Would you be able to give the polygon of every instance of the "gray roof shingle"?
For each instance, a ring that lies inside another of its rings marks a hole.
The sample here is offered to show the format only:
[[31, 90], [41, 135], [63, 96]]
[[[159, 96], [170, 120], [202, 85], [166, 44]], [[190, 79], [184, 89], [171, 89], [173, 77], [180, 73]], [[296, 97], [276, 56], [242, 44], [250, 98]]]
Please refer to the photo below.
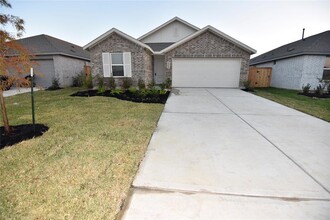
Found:
[[303, 40], [299, 40], [285, 45], [265, 53], [258, 56], [250, 60], [250, 65], [254, 65], [262, 63], [269, 62], [276, 60], [292, 57], [303, 55], [330, 55], [330, 31], [326, 31], [321, 33], [308, 37]]
[[83, 59], [89, 61], [90, 61], [90, 56], [89, 52], [85, 50], [81, 47], [77, 45], [68, 42], [52, 37], [48, 35], [42, 34], [43, 35], [38, 35], [17, 40], [20, 44], [30, 51], [32, 54], [37, 55], [62, 55]]

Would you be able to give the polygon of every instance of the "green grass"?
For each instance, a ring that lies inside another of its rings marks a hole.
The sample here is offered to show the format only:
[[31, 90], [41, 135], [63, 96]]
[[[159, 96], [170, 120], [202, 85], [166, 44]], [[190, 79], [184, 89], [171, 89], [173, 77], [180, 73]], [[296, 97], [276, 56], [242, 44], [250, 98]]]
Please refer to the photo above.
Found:
[[254, 94], [271, 100], [287, 106], [306, 113], [324, 120], [330, 122], [330, 99], [326, 99], [312, 98], [301, 95], [297, 95], [298, 91], [292, 90], [273, 88], [259, 88], [255, 90]]
[[[56, 91], [40, 91], [35, 93], [36, 117], [36, 122], [46, 124], [50, 129], [42, 136], [0, 150], [0, 219], [115, 219], [126, 196], [139, 164], [143, 157], [149, 140], [163, 109], [163, 105], [135, 103], [104, 97], [95, 97], [85, 98], [68, 96], [78, 90], [70, 88]], [[6, 98], [7, 108], [11, 125], [31, 123], [31, 106], [29, 93]]]

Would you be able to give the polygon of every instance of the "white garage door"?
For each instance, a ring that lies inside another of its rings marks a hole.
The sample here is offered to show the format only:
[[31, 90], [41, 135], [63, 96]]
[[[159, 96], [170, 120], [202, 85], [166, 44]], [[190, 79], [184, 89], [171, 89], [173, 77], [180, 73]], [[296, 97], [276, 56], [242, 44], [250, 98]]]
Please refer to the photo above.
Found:
[[173, 58], [172, 77], [173, 87], [239, 87], [240, 69], [241, 63], [241, 59], [237, 58]]

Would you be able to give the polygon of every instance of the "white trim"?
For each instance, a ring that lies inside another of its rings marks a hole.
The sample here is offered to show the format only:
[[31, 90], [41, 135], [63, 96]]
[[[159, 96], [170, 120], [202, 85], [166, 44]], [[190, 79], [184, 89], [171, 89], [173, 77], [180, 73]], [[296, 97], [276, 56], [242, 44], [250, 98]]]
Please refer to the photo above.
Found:
[[111, 58], [110, 53], [104, 52], [106, 53], [102, 53], [102, 59], [103, 75], [105, 77], [111, 77], [112, 68], [111, 63]]
[[187, 42], [196, 37], [207, 31], [210, 31], [215, 34], [233, 43], [243, 49], [253, 54], [257, 52], [256, 50], [231, 37], [228, 35], [209, 25], [196, 32], [177, 42], [159, 52], [159, 54], [163, 54], [173, 49], [186, 42]]
[[137, 39], [141, 41], [143, 39], [159, 30], [173, 22], [176, 21], [180, 22], [197, 31], [198, 31], [201, 29], [183, 20], [178, 17], [175, 17], [165, 23], [152, 30], [140, 37]]
[[144, 48], [146, 48], [152, 52], [154, 51], [147, 45], [126, 34], [123, 32], [122, 32], [115, 28], [112, 28], [112, 29], [103, 34], [89, 43], [83, 47], [84, 50], [88, 50], [91, 47], [95, 45], [100, 41], [104, 39], [110, 35], [114, 33], [115, 33], [128, 40]]
[[132, 77], [131, 62], [131, 52], [124, 52], [123, 55], [124, 72], [124, 75], [127, 77]]

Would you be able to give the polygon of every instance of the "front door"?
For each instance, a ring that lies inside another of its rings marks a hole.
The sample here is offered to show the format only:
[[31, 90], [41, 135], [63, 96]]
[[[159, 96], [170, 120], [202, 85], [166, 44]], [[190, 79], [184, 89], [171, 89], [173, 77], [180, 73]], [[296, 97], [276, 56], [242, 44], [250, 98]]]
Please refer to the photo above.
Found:
[[154, 79], [156, 84], [160, 84], [164, 83], [164, 68], [165, 70], [164, 63], [164, 56], [154, 56]]

